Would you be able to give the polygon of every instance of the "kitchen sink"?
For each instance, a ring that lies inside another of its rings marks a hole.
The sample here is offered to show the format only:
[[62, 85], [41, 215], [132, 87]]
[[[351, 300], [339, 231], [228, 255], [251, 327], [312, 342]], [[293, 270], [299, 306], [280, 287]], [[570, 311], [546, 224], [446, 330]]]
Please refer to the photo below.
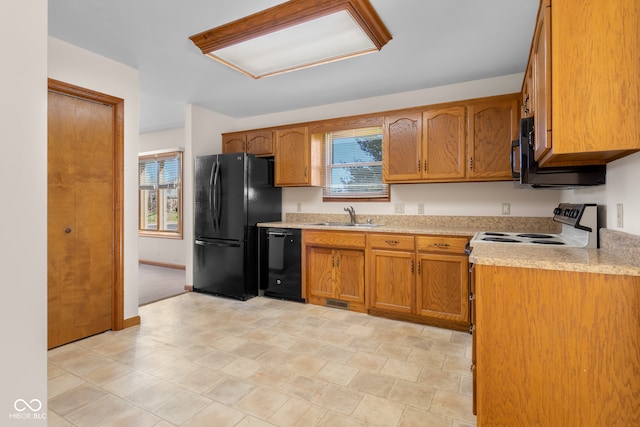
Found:
[[383, 226], [384, 224], [361, 223], [339, 222], [321, 222], [319, 223], [312, 223], [306, 225], [312, 226], [345, 227], [352, 227], [373, 228]]

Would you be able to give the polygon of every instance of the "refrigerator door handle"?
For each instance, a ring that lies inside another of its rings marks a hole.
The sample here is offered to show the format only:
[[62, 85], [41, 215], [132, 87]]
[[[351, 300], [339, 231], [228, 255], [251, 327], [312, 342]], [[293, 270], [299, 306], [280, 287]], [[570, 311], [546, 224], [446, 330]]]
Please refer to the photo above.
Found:
[[242, 242], [212, 242], [200, 240], [195, 240], [195, 244], [199, 246], [204, 246], [225, 247], [240, 247], [242, 246]]
[[215, 206], [216, 202], [214, 188], [215, 190], [215, 181], [217, 166], [217, 161], [213, 160], [215, 161], [211, 165], [211, 173], [209, 176], [209, 212], [211, 216], [211, 221], [213, 224], [213, 229], [217, 230], [216, 223]]
[[220, 180], [220, 173], [221, 165], [218, 158], [216, 158], [216, 164], [213, 189], [214, 193], [214, 225], [216, 230], [220, 230], [221, 208], [221, 192], [222, 190]]

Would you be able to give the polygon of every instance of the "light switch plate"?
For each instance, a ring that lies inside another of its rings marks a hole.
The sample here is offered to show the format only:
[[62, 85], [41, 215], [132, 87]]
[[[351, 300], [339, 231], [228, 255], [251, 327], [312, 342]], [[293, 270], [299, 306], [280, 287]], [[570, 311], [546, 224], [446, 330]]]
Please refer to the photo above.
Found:
[[418, 206], [418, 214], [424, 214], [425, 210], [424, 212], [424, 203], [419, 203]]
[[502, 203], [502, 215], [510, 215], [510, 203]]
[[396, 203], [394, 206], [394, 213], [404, 213], [404, 203]]

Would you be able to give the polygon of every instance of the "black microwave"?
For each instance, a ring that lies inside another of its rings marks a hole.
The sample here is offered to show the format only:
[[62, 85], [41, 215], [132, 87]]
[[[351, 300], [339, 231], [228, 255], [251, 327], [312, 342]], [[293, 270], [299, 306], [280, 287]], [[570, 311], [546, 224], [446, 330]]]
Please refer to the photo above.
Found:
[[606, 165], [580, 166], [540, 167], [535, 159], [534, 144], [534, 117], [528, 117], [520, 120], [519, 140], [512, 141], [511, 156], [511, 164], [512, 176], [516, 184], [521, 188], [569, 188], [601, 185], [605, 184], [606, 170]]

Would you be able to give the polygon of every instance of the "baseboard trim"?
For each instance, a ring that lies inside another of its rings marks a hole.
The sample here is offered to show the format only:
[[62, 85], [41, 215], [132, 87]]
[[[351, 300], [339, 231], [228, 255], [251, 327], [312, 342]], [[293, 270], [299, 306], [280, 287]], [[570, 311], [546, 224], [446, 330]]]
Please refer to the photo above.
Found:
[[184, 286], [184, 290], [188, 292], [193, 292], [193, 285], [191, 285], [185, 284]]
[[182, 270], [186, 270], [186, 266], [184, 265], [167, 263], [159, 262], [148, 260], [144, 260], [140, 259], [138, 264], [143, 264], [156, 266], [170, 268], [178, 269]]
[[123, 329], [125, 329], [129, 327], [137, 326], [141, 324], [141, 320], [140, 316], [134, 316], [134, 317], [126, 319], [124, 319], [123, 324]]

